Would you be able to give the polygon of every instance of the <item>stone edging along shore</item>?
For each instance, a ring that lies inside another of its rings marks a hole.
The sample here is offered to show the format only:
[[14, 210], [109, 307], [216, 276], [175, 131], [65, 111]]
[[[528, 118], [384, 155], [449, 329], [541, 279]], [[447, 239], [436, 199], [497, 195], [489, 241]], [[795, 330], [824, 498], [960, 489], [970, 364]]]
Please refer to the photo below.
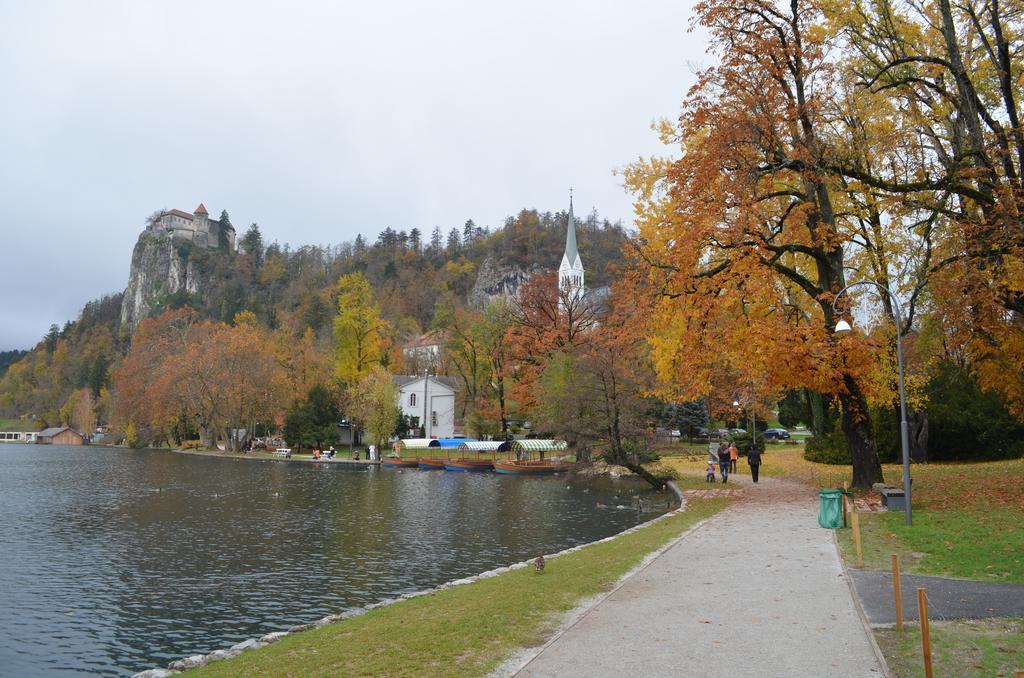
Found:
[[[228, 648], [216, 650], [207, 654], [197, 654], [170, 662], [166, 668], [155, 668], [136, 673], [132, 678], [165, 678], [187, 670], [201, 667], [211, 662], [235, 657], [243, 651], [262, 647], [275, 643], [287, 635], [322, 627], [328, 624], [360, 616], [372, 610], [406, 600], [439, 592], [449, 588], [468, 584], [529, 566], [534, 562], [530, 559], [490, 570], [477, 575], [443, 583], [433, 588], [406, 594], [337, 614], [328, 615], [312, 623], [295, 625], [284, 631], [273, 632], [237, 643]], [[568, 548], [551, 555], [545, 554], [544, 559], [551, 559], [579, 551], [592, 545], [611, 541], [659, 522], [686, 510], [685, 496], [675, 484], [670, 481], [666, 484], [681, 506], [653, 519], [602, 539]], [[638, 567], [642, 567], [652, 558], [676, 541], [672, 540], [666, 545], [647, 555]]]

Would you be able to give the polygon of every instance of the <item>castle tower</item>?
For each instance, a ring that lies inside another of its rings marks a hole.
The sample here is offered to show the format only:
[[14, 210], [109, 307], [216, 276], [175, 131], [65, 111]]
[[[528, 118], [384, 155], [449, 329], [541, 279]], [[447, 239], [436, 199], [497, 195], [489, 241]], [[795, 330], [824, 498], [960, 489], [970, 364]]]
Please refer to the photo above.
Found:
[[570, 205], [568, 219], [565, 250], [558, 271], [559, 287], [565, 297], [574, 296], [582, 296], [585, 289], [585, 271], [577, 247], [572, 195], [570, 189]]
[[193, 226], [194, 230], [193, 235], [193, 241], [203, 246], [209, 246], [209, 213], [202, 202], [193, 212]]

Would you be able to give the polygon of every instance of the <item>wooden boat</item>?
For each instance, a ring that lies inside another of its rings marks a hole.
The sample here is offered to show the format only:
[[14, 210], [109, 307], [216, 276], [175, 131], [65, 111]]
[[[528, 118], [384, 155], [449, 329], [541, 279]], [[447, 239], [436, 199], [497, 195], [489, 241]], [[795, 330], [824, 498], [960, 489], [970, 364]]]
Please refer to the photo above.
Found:
[[512, 460], [495, 460], [494, 465], [495, 473], [514, 475], [552, 475], [569, 471], [574, 467], [574, 463], [536, 460], [526, 460], [522, 461]]
[[449, 471], [464, 472], [488, 472], [494, 470], [494, 464], [493, 460], [476, 458], [459, 458], [457, 459], [449, 459], [445, 460], [444, 468]]
[[403, 458], [386, 456], [381, 458], [381, 464], [383, 467], [396, 468], [418, 468], [418, 460], [414, 458]]
[[[493, 453], [508, 451], [510, 442], [504, 441], [488, 441], [464, 440], [458, 444], [458, 450], [461, 456], [455, 459], [449, 459], [445, 465], [446, 470], [454, 471], [475, 472], [490, 471], [494, 470], [494, 459], [481, 458], [481, 453]], [[473, 452], [475, 456], [468, 456]]]
[[[494, 467], [496, 473], [515, 475], [551, 475], [568, 471], [575, 467], [573, 463], [543, 458], [546, 453], [553, 452], [562, 452], [568, 449], [565, 441], [530, 439], [513, 441], [511, 448], [515, 455], [515, 459], [495, 460]], [[540, 458], [530, 458], [535, 454]]]
[[417, 459], [419, 468], [425, 470], [445, 470], [445, 465], [449, 460], [445, 458], [437, 457], [420, 457]]

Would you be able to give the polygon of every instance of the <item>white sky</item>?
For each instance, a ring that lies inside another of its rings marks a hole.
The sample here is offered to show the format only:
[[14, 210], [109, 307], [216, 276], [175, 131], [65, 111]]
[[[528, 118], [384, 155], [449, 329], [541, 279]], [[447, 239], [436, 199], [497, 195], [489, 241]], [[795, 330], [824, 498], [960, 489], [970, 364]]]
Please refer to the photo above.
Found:
[[649, 123], [675, 115], [697, 67], [706, 64], [703, 36], [689, 32], [690, 3], [666, 0], [509, 2], [192, 2], [0, 0], [0, 350], [33, 346], [51, 324], [73, 319], [86, 301], [125, 288], [133, 245], [147, 215], [159, 208], [193, 209], [202, 200], [214, 217], [227, 208], [239, 233], [256, 220], [267, 241], [328, 245], [391, 228], [458, 228], [468, 219], [493, 227], [522, 208], [565, 209], [569, 185], [575, 188], [577, 211], [632, 222], [631, 202], [613, 171], [639, 156], [663, 152]]

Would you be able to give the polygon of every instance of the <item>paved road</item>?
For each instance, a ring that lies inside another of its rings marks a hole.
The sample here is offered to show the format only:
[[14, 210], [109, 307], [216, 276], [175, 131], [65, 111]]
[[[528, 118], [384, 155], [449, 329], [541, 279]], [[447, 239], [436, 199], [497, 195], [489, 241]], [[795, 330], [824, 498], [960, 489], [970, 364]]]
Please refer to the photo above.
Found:
[[[927, 589], [929, 619], [942, 619], [1001, 617], [1024, 617], [1024, 585], [983, 582], [900, 574], [904, 620], [918, 620], [917, 588]], [[895, 622], [895, 612], [891, 573], [885, 572], [849, 570], [869, 621], [873, 624], [889, 624]]]
[[521, 676], [728, 676], [732, 678], [782, 676], [883, 676], [855, 607], [830, 532], [816, 526], [817, 496], [810, 490], [795, 483], [766, 479], [754, 487], [745, 476], [731, 477], [745, 485], [745, 499], [677, 543], [588, 612], [515, 674]]

